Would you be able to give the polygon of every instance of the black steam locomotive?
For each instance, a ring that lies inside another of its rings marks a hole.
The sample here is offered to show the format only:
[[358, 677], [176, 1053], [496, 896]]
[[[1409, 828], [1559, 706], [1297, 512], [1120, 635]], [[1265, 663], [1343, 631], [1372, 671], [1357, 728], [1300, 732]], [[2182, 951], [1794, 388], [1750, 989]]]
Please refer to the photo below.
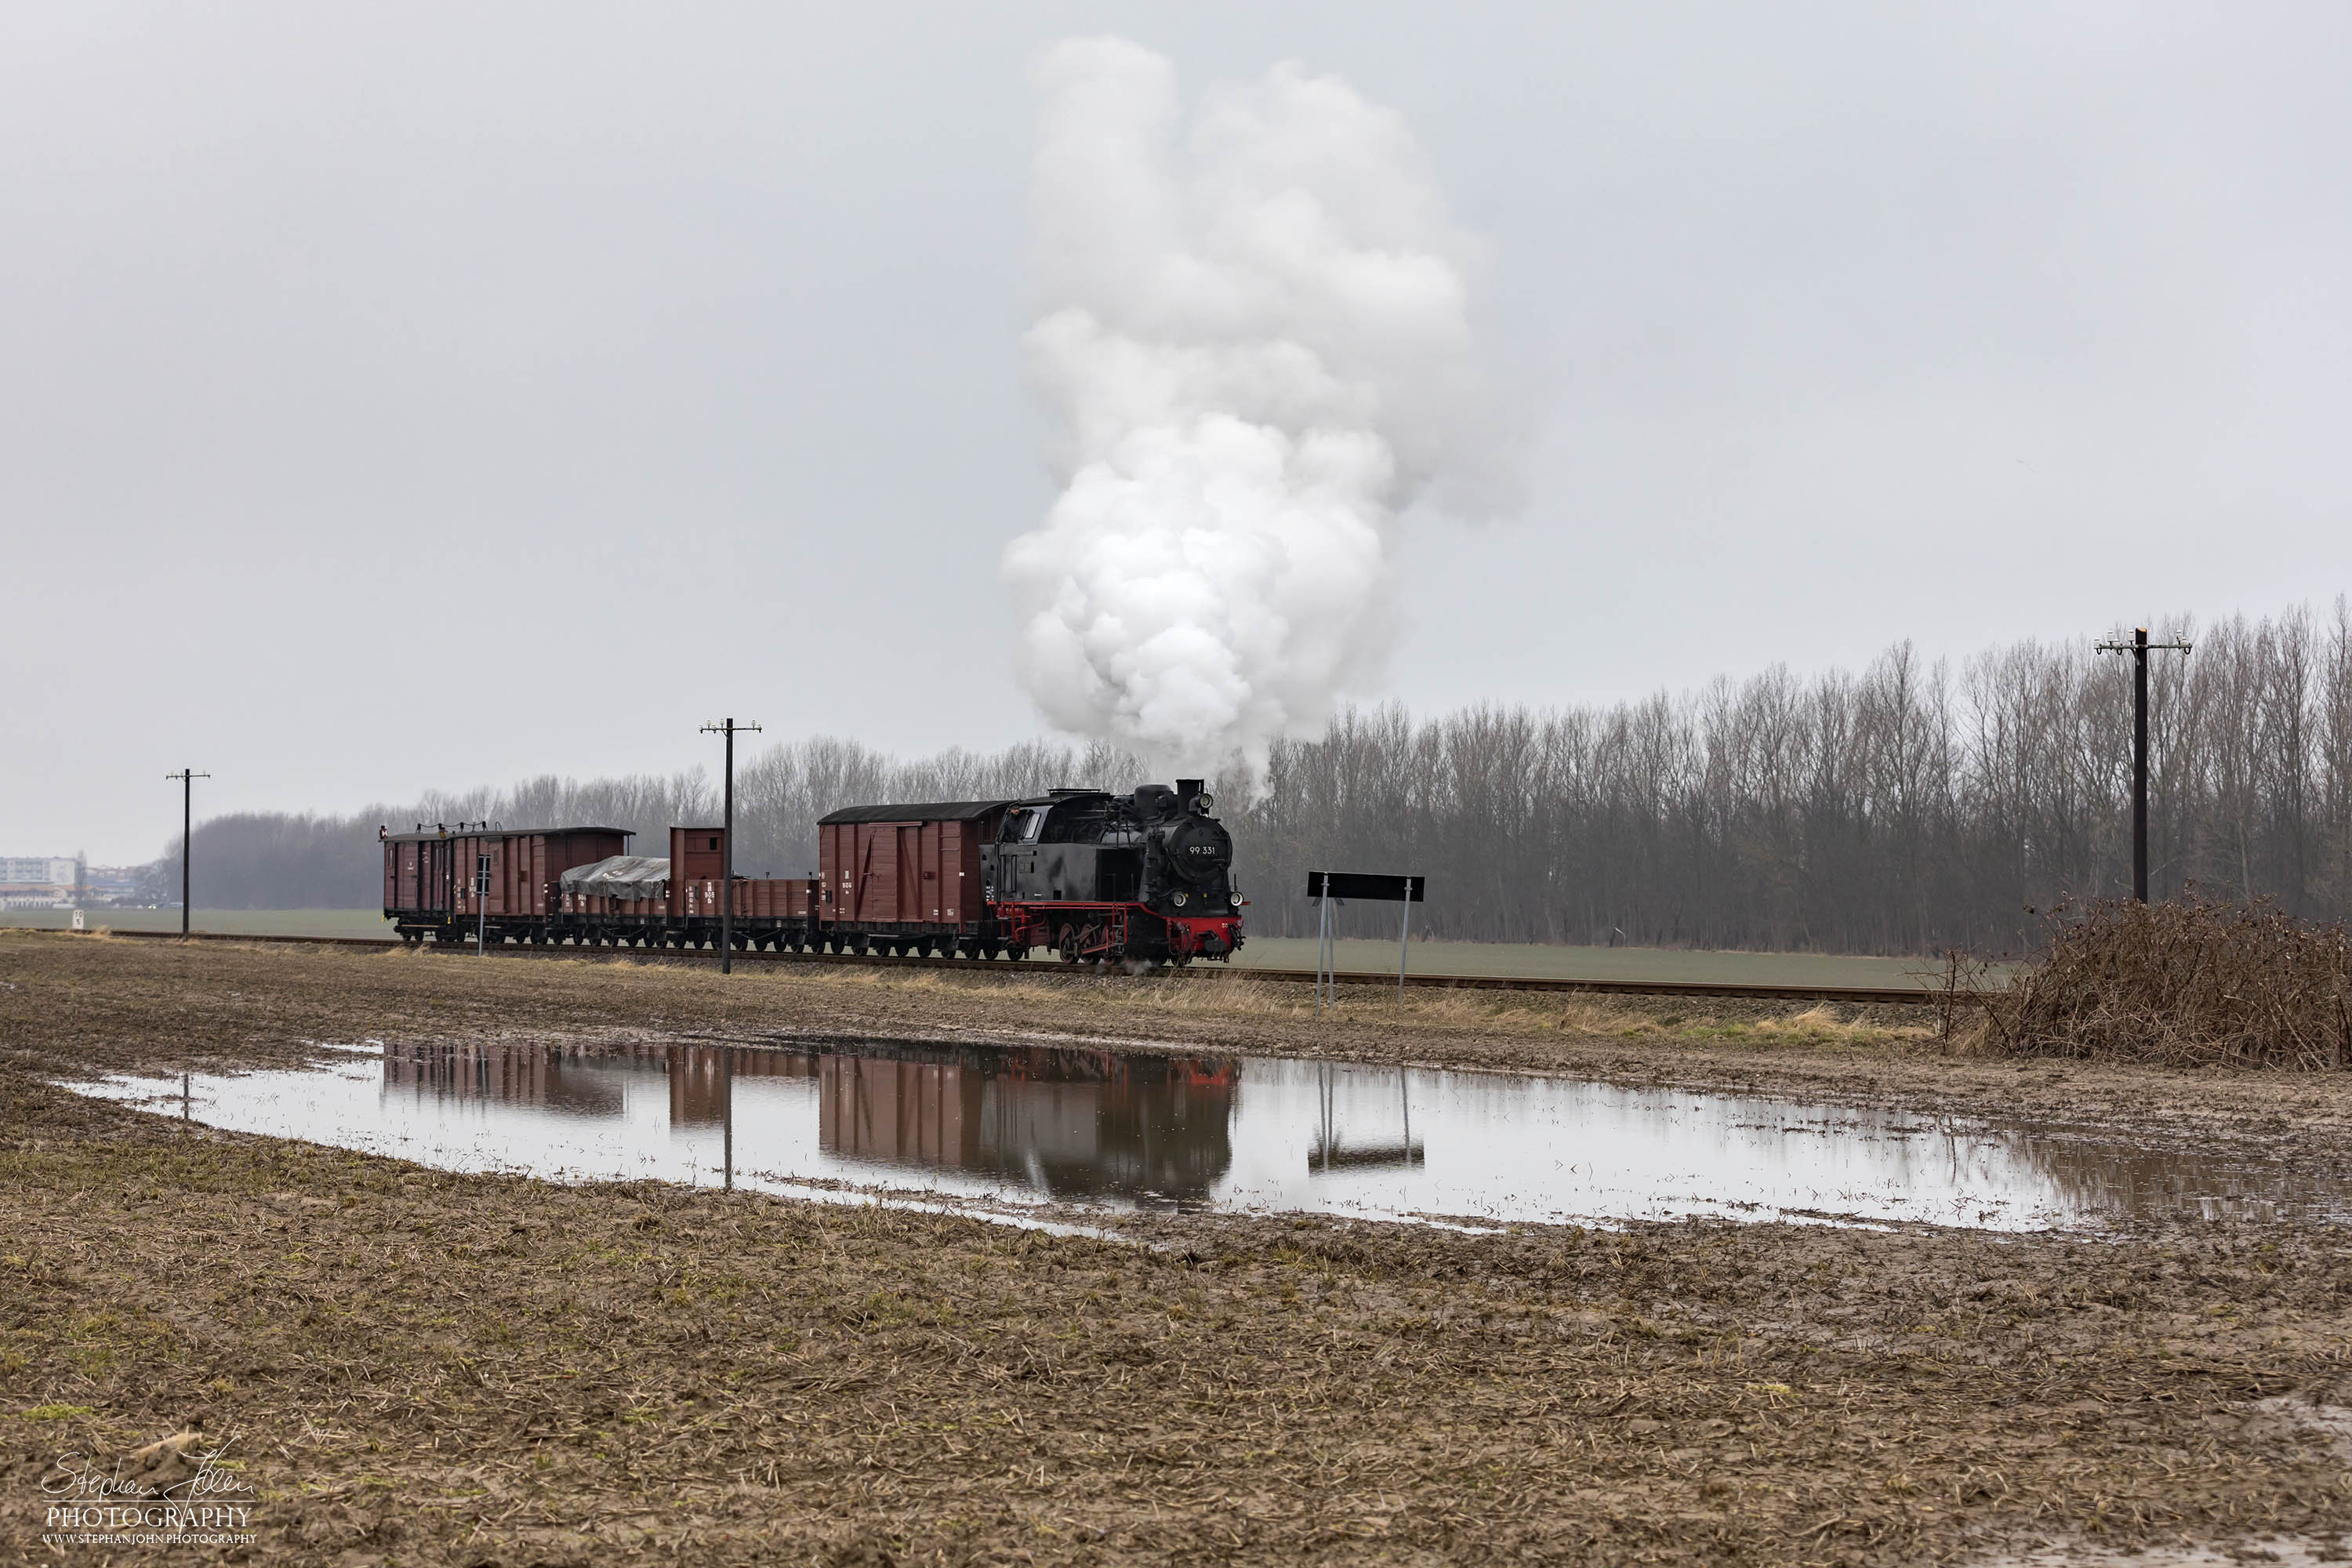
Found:
[[1126, 796], [1094, 791], [1058, 790], [1044, 799], [1009, 805], [992, 842], [982, 849], [982, 896], [1021, 942], [1053, 948], [1066, 957], [1129, 956], [1154, 960], [1229, 955], [1240, 943], [1241, 896], [1233, 884], [1231, 835], [1211, 814], [1213, 803], [1199, 780], [1180, 780], [1176, 788], [1147, 784]]

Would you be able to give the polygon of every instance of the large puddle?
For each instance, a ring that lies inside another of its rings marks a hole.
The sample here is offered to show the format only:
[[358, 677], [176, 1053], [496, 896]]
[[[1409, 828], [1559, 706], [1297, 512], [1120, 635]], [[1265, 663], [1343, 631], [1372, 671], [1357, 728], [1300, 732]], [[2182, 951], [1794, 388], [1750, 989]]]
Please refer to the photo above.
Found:
[[852, 1044], [790, 1049], [675, 1047], [609, 1051], [512, 1046], [362, 1056], [327, 1068], [174, 1079], [109, 1079], [89, 1091], [220, 1127], [366, 1150], [451, 1170], [519, 1172], [559, 1180], [649, 1179], [833, 1196], [884, 1191], [1008, 1218], [1055, 1205], [1324, 1213], [1484, 1224], [1712, 1216], [1929, 1223], [1985, 1228], [2092, 1227], [2125, 1218], [2341, 1216], [2352, 1205], [2352, 1180], [2291, 1173], [2282, 1163], [2158, 1151], [1972, 1121], [1773, 1100], [1503, 1075], [1084, 1049]]

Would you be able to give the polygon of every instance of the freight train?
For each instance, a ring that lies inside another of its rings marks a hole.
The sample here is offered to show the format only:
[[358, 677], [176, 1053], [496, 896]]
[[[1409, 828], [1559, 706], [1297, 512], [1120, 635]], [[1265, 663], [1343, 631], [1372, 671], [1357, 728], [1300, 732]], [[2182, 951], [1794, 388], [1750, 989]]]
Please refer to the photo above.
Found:
[[[737, 949], [1005, 958], [1047, 947], [1066, 961], [1171, 963], [1228, 959], [1243, 943], [1243, 898], [1234, 878], [1232, 842], [1201, 779], [1143, 785], [1128, 794], [1063, 788], [1033, 799], [849, 807], [818, 822], [819, 875], [810, 879], [733, 878], [730, 930]], [[513, 829], [476, 822], [379, 833], [384, 854], [383, 913], [404, 941], [700, 948], [720, 942], [724, 828], [673, 826], [666, 859], [629, 855], [629, 831], [598, 826]]]

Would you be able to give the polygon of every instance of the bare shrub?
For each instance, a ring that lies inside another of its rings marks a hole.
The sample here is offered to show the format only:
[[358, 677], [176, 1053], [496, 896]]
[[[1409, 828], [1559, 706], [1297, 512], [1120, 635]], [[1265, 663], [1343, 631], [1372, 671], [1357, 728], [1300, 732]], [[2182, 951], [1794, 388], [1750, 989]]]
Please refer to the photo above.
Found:
[[2341, 922], [2325, 925], [2296, 919], [2266, 901], [2248, 904], [2207, 899], [2193, 892], [2178, 900], [2143, 905], [2125, 899], [2052, 911], [2041, 961], [2007, 986], [1995, 985], [1955, 964], [1947, 982], [1947, 1029], [1967, 1013], [1981, 1018], [1971, 1044], [2003, 1055], [2109, 1059], [2181, 1067], [2224, 1065], [2306, 1070], [2342, 1069], [2352, 1044], [2352, 939]]

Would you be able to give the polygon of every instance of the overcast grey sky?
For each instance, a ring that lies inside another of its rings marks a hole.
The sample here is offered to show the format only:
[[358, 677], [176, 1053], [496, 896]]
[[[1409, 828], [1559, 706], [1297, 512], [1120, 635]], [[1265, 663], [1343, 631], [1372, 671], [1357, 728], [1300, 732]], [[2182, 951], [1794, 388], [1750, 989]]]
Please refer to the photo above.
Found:
[[2264, 613], [2351, 588], [2352, 7], [2315, 5], [1343, 5], [1119, 6], [16, 5], [0, 14], [0, 553], [8, 594], [0, 851], [146, 859], [177, 826], [171, 768], [209, 769], [198, 808], [348, 809], [434, 786], [716, 762], [697, 724], [730, 711], [778, 737], [830, 731], [903, 751], [1003, 744], [1045, 728], [1015, 681], [1001, 553], [1053, 500], [1018, 349], [1034, 310], [1024, 260], [1037, 52], [1068, 35], [1116, 31], [1174, 58], [1187, 93], [1294, 58], [1402, 113], [1432, 159], [1458, 225], [1485, 241], [1476, 324], [1526, 432], [1523, 510], [1499, 522], [1412, 518], [1400, 553], [1408, 625], [1374, 700], [1609, 700], [1766, 665], [1859, 663], [1898, 637], [1954, 658], [2016, 636], [2069, 637], [2166, 611]]

